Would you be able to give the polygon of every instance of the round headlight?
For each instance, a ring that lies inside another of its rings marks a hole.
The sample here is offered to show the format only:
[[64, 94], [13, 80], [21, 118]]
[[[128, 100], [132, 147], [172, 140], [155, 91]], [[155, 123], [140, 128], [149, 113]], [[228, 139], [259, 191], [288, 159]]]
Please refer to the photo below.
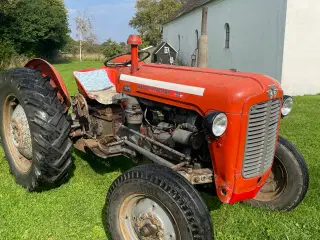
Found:
[[283, 99], [283, 105], [281, 110], [282, 114], [282, 116], [287, 116], [291, 111], [293, 107], [293, 98], [289, 96], [285, 96]]
[[227, 121], [228, 123], [227, 117], [225, 113], [218, 113], [214, 118], [212, 122], [212, 134], [213, 132], [214, 136], [219, 137], [222, 135], [223, 135], [227, 128]]

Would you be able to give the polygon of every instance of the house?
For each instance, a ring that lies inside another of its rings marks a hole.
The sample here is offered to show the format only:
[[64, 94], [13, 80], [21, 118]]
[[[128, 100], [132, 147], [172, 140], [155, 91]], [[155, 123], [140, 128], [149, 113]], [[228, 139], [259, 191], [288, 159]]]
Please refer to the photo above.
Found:
[[236, 69], [240, 71], [263, 73], [270, 76], [281, 82], [286, 94], [295, 95], [313, 94], [320, 93], [320, 33], [319, 29], [320, 23], [320, 0], [314, 0], [209, 0], [187, 0], [180, 10], [163, 26], [163, 40], [170, 43], [178, 52], [178, 60], [185, 65], [191, 65], [198, 49], [198, 41], [201, 31], [202, 7], [208, 6], [208, 22], [207, 33], [209, 41], [208, 50], [209, 55], [208, 67], [222, 69]]
[[156, 63], [167, 64], [175, 64], [175, 63], [177, 59], [177, 50], [174, 49], [170, 44], [166, 42], [163, 42], [157, 46], [152, 55], [152, 62]]

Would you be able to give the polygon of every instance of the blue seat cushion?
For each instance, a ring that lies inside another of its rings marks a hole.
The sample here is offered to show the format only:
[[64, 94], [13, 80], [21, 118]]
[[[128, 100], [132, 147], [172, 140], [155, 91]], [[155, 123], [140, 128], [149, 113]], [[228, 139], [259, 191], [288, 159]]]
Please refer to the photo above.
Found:
[[99, 69], [100, 70], [95, 70], [83, 72], [74, 71], [74, 75], [76, 78], [81, 84], [84, 87], [85, 91], [90, 92], [100, 91], [108, 89], [114, 86], [115, 85], [111, 82], [107, 73], [105, 70]]

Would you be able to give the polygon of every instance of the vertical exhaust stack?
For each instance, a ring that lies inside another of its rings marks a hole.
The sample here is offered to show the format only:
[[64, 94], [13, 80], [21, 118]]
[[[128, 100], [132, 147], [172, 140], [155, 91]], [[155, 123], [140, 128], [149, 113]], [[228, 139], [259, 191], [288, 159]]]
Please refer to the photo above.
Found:
[[138, 46], [142, 44], [142, 41], [139, 35], [130, 35], [127, 41], [127, 44], [130, 45], [131, 45], [131, 74], [133, 74], [138, 71], [139, 58], [138, 51]]
[[203, 68], [207, 68], [208, 66], [208, 44], [207, 27], [208, 11], [208, 7], [204, 7], [202, 11], [202, 20], [201, 35], [199, 41], [198, 60], [198, 67]]

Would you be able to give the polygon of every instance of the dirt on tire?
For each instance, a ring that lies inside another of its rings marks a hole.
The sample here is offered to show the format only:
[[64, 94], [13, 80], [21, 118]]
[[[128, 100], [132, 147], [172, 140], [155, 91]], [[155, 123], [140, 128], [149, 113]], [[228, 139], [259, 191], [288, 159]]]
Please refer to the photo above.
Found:
[[109, 190], [106, 200], [103, 216], [106, 229], [111, 235], [111, 239], [122, 239], [122, 234], [120, 229], [119, 216], [120, 208], [126, 198], [132, 194], [141, 194], [152, 197], [159, 200], [169, 212], [173, 212], [176, 219], [176, 226], [180, 233], [181, 239], [188, 240], [214, 240], [212, 218], [205, 203], [195, 188], [183, 177], [169, 168], [155, 164], [149, 164], [136, 167], [124, 173], [114, 181]]
[[[8, 71], [0, 75], [0, 132], [2, 143], [10, 168], [10, 172], [14, 175], [16, 182], [25, 188], [30, 191], [39, 191], [49, 189], [60, 185], [67, 180], [73, 167], [73, 163], [71, 157], [73, 146], [72, 142], [69, 137], [70, 128], [70, 124], [67, 119], [66, 108], [60, 102], [57, 95], [57, 89], [51, 86], [50, 82], [50, 78], [42, 76], [40, 72], [32, 69], [24, 68], [16, 68]], [[10, 94], [16, 98], [24, 110], [27, 118], [30, 130], [32, 145], [32, 157], [30, 170], [26, 172], [21, 172], [15, 163], [14, 158], [10, 150], [9, 145], [10, 138], [4, 128], [3, 120], [5, 116], [4, 111], [4, 104], [5, 100]]]

